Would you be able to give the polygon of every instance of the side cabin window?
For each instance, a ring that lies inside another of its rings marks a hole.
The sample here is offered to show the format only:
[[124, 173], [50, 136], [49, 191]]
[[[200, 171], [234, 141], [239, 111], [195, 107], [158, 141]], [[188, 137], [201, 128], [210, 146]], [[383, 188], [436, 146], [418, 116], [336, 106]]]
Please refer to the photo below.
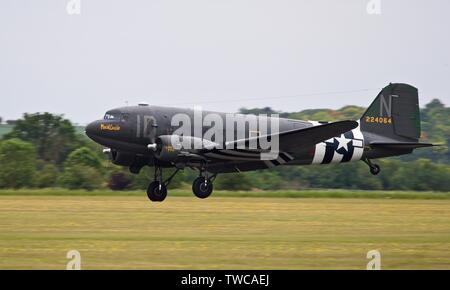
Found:
[[127, 122], [129, 119], [129, 114], [122, 114], [121, 121], [123, 122]]

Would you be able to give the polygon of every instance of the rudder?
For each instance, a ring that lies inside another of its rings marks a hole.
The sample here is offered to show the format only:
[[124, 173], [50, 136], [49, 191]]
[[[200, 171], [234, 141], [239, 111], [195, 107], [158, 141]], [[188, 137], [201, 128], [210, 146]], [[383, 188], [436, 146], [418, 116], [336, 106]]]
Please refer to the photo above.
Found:
[[385, 139], [402, 142], [408, 141], [413, 142], [417, 142], [421, 134], [420, 117], [420, 113], [418, 95], [418, 89], [410, 85], [397, 83], [398, 84], [390, 84], [381, 91], [376, 98], [363, 115], [360, 121], [360, 127], [362, 132], [381, 136]]

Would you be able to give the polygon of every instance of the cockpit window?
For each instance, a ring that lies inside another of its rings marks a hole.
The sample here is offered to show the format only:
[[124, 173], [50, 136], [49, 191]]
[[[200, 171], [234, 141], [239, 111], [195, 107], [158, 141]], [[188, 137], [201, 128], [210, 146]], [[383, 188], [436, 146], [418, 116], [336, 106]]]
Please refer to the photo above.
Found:
[[104, 116], [104, 120], [112, 120], [116, 121], [127, 122], [129, 118], [129, 114], [127, 113], [111, 112], [107, 112]]
[[104, 120], [120, 120], [121, 118], [121, 114], [117, 113], [106, 113], [104, 117]]

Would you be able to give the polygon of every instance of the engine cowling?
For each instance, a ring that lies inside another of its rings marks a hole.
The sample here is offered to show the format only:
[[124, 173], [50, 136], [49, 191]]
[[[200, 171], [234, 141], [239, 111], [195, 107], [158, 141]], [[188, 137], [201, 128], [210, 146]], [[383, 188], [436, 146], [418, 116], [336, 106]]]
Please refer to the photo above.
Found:
[[155, 157], [162, 161], [174, 163], [180, 160], [179, 159], [184, 157], [189, 156], [189, 158], [195, 158], [197, 151], [203, 149], [212, 149], [218, 146], [218, 144], [208, 140], [196, 137], [189, 136], [167, 135], [161, 135], [156, 140], [156, 144]]
[[180, 149], [182, 148], [178, 142], [179, 138], [173, 137], [173, 135], [164, 135], [157, 138], [156, 143], [157, 145], [155, 153], [155, 157], [159, 160], [167, 162], [175, 162], [178, 158], [181, 152]]

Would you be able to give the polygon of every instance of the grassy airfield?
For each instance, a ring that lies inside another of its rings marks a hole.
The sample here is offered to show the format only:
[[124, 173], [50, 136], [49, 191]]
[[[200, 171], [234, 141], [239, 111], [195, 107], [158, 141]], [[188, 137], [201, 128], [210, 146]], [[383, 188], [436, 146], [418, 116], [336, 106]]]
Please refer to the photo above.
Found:
[[350, 195], [350, 198], [295, 198], [277, 197], [280, 193], [258, 193], [272, 197], [222, 197], [227, 193], [221, 192], [206, 200], [200, 200], [184, 192], [175, 191], [162, 203], [150, 203], [144, 193], [131, 192], [113, 195], [109, 192], [92, 192], [85, 196], [80, 192], [72, 192], [72, 196], [63, 195], [62, 191], [55, 190], [45, 193], [41, 191], [0, 191], [0, 269], [64, 269], [67, 262], [66, 253], [74, 248], [80, 252], [82, 269], [275, 269], [365, 269], [368, 260], [365, 256], [369, 250], [378, 249], [381, 253], [381, 264], [383, 269], [450, 269], [450, 201], [446, 193], [437, 199], [405, 198], [372, 198]]

